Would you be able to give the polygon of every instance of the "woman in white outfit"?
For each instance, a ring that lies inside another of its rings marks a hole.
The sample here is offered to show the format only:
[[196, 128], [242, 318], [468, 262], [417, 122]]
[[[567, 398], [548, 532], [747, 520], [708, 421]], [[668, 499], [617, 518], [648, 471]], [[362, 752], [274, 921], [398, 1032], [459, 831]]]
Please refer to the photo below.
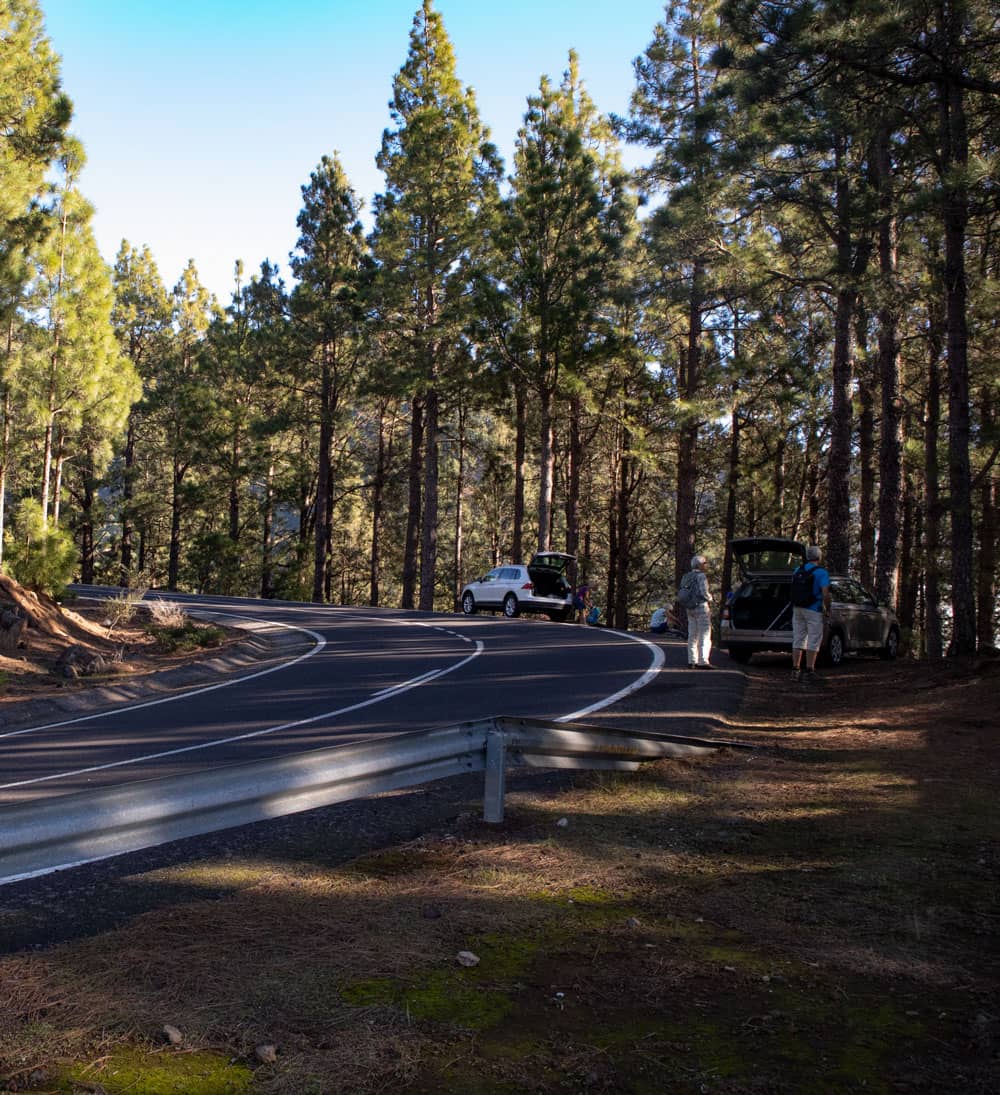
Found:
[[692, 587], [692, 595], [687, 599], [696, 601], [694, 607], [687, 607], [688, 631], [688, 665], [695, 668], [710, 669], [711, 637], [711, 612], [710, 608], [713, 598], [708, 586], [706, 573], [707, 561], [703, 555], [695, 555], [691, 561], [691, 571], [682, 581], [683, 585]]

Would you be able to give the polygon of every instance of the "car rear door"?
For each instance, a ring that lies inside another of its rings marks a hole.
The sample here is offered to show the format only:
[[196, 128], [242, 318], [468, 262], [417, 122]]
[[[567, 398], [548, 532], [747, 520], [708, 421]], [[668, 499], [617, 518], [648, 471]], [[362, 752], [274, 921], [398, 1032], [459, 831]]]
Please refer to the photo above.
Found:
[[849, 584], [852, 590], [857, 610], [859, 646], [866, 648], [876, 648], [881, 647], [883, 640], [883, 613], [874, 597], [857, 582], [852, 580]]
[[857, 602], [855, 590], [852, 583], [842, 578], [833, 578], [830, 583], [833, 622], [839, 625], [844, 634], [845, 648], [849, 650], [857, 650], [865, 645], [864, 635], [865, 621], [861, 607]]

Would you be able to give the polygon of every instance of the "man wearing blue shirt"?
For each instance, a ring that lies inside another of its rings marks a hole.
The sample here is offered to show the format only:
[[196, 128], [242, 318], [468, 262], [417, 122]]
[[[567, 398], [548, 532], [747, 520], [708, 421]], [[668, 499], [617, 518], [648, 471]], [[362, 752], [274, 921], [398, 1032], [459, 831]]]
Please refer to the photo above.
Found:
[[[793, 680], [811, 685], [816, 683], [815, 667], [819, 650], [822, 644], [824, 629], [824, 618], [828, 614], [831, 600], [830, 579], [827, 570], [820, 566], [821, 552], [819, 546], [811, 545], [806, 550], [806, 561], [802, 569], [812, 577], [813, 601], [805, 606], [793, 606]], [[803, 659], [805, 663], [805, 671], [803, 674]]]

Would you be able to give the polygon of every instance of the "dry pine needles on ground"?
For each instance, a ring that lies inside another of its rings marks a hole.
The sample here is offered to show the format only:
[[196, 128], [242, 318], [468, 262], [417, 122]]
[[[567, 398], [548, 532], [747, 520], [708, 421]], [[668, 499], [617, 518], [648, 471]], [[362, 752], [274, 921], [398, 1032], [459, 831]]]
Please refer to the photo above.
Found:
[[[929, 666], [858, 662], [830, 675], [818, 697], [787, 688], [787, 665], [778, 660], [750, 669], [750, 688], [731, 733], [759, 747], [697, 763], [664, 762], [635, 776], [582, 778], [570, 792], [511, 795], [504, 827], [486, 828], [471, 810], [450, 828], [331, 870], [301, 862], [207, 861], [163, 872], [161, 884], [233, 889], [229, 897], [160, 908], [111, 933], [37, 953], [0, 958], [0, 983], [11, 1004], [0, 1019], [0, 1073], [16, 1091], [32, 1066], [52, 1085], [98, 1059], [88, 1076], [115, 1094], [123, 1051], [143, 1050], [161, 1067], [178, 1053], [204, 1050], [221, 1062], [215, 1089], [275, 1092], [464, 1091], [825, 1091], [883, 1090], [987, 1092], [1000, 1086], [996, 955], [988, 950], [997, 919], [996, 728], [986, 698], [996, 695], [997, 663]], [[165, 1022], [184, 1032], [180, 1050], [160, 1045]], [[477, 956], [471, 967], [456, 961], [459, 951]]]

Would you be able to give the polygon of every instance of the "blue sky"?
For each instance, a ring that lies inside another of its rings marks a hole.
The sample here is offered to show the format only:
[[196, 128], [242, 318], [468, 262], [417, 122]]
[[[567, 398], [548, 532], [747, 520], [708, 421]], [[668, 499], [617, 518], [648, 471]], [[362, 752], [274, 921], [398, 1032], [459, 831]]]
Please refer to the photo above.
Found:
[[[374, 161], [388, 118], [392, 79], [405, 60], [416, 0], [40, 0], [49, 37], [62, 59], [63, 86], [75, 103], [74, 132], [83, 142], [89, 160], [80, 187], [96, 208], [94, 227], [103, 255], [111, 262], [123, 237], [136, 246], [149, 244], [167, 287], [174, 285], [189, 257], [194, 259], [203, 283], [225, 303], [232, 289], [234, 261], [241, 257], [249, 273], [268, 257], [288, 276], [287, 257], [295, 242], [301, 188], [323, 155], [337, 150], [354, 188], [368, 206], [383, 183]], [[581, 73], [598, 109], [625, 113], [633, 85], [632, 60], [645, 49], [663, 12], [663, 0], [509, 0], [491, 5], [478, 0], [436, 0], [455, 50], [459, 79], [475, 88], [480, 111], [510, 170], [512, 146], [527, 103], [543, 73], [558, 79], [572, 47], [580, 54]], [[633, 163], [645, 158], [637, 149], [628, 159]]]

